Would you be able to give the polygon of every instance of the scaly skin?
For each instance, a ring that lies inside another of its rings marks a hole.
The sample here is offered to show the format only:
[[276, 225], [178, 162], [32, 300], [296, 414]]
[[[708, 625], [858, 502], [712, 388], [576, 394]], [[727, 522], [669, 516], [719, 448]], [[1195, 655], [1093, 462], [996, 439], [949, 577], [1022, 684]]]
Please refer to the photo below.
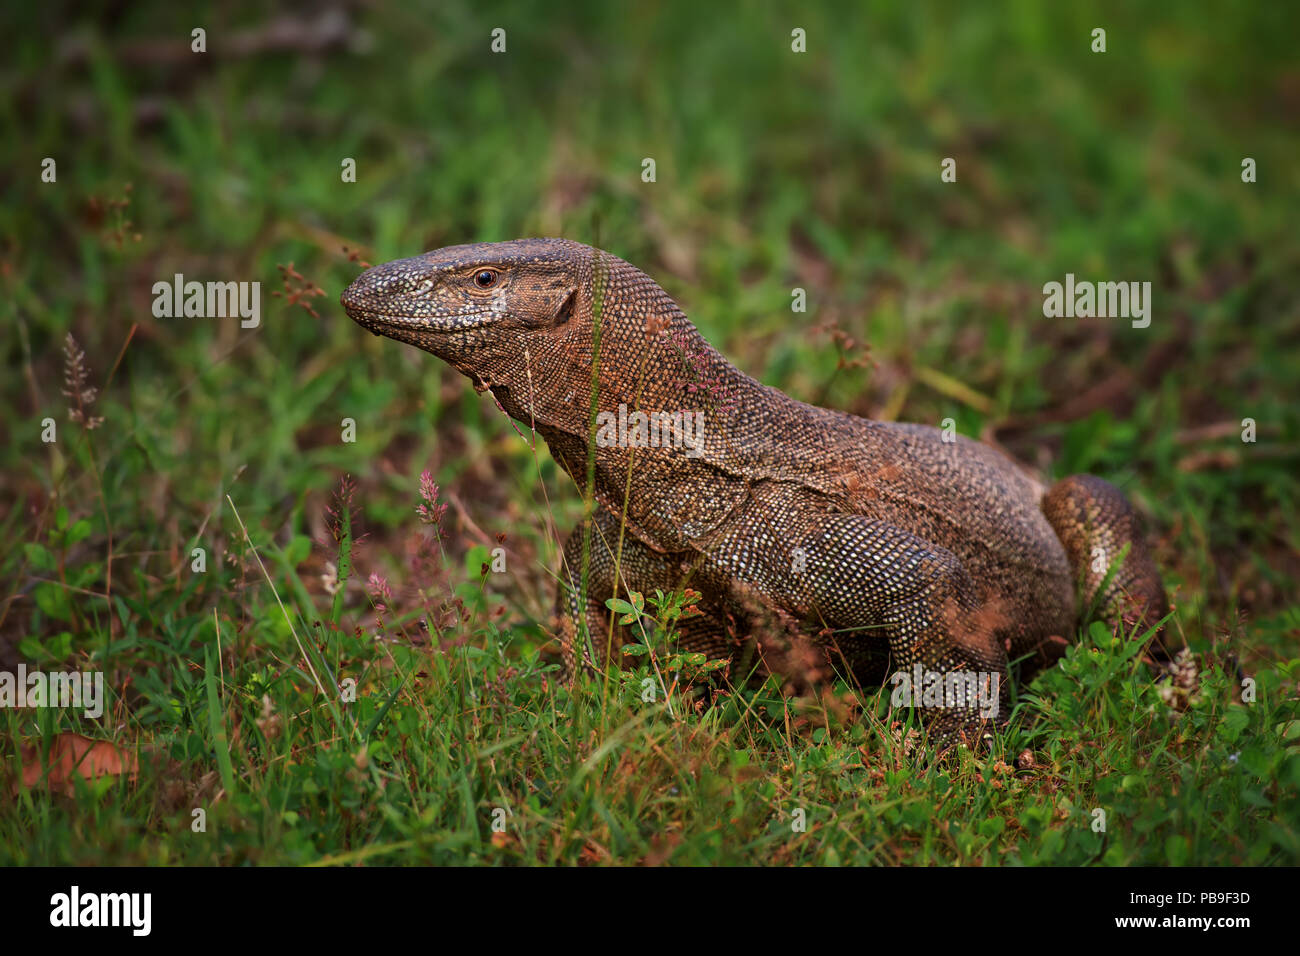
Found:
[[[414, 345], [443, 359], [496, 397], [508, 414], [542, 434], [555, 459], [582, 489], [587, 485], [596, 298], [599, 302], [599, 410], [703, 411], [702, 452], [694, 458], [681, 447], [596, 447], [594, 488], [597, 501], [586, 608], [579, 607], [582, 529], [569, 538], [557, 609], [567, 665], [599, 666], [631, 637], [614, 631], [604, 601], [617, 592], [671, 590], [687, 582], [702, 593], [702, 616], [685, 622], [683, 647], [816, 679], [838, 666], [866, 684], [920, 663], [927, 671], [997, 673], [1004, 719], [1009, 659], [1034, 668], [1055, 660], [1124, 544], [1131, 549], [1101, 602], [1101, 615], [1113, 624], [1154, 626], [1168, 609], [1163, 588], [1130, 506], [1118, 489], [1097, 478], [1076, 475], [1047, 490], [992, 447], [925, 426], [877, 422], [801, 403], [744, 375], [708, 345], [668, 295], [648, 276], [616, 257], [566, 239], [530, 239], [450, 247], [371, 268], [351, 284], [340, 299], [350, 317], [374, 333]], [[943, 733], [977, 726], [976, 702], [968, 695], [925, 710], [926, 725]]]

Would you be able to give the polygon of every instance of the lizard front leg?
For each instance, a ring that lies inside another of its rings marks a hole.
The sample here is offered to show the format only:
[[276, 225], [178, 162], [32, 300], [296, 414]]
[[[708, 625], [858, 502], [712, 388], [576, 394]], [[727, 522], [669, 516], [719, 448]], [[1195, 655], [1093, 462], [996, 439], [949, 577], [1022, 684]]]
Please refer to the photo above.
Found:
[[[690, 584], [689, 564], [672, 555], [653, 551], [627, 530], [623, 533], [620, 551], [619, 518], [600, 504], [594, 512], [585, 607], [580, 607], [583, 530], [579, 526], [567, 538], [556, 601], [556, 615], [561, 636], [564, 677], [572, 681], [582, 666], [598, 672], [623, 663], [618, 651], [625, 644], [641, 641], [643, 635], [633, 627], [615, 623], [611, 629], [611, 613], [605, 602], [616, 595], [626, 599], [628, 590], [651, 594], [656, 588], [669, 593]], [[678, 621], [675, 647], [688, 653], [704, 653], [707, 659], [732, 658], [734, 649], [715, 607], [701, 601], [700, 615]], [[620, 584], [616, 587], [615, 572]]]

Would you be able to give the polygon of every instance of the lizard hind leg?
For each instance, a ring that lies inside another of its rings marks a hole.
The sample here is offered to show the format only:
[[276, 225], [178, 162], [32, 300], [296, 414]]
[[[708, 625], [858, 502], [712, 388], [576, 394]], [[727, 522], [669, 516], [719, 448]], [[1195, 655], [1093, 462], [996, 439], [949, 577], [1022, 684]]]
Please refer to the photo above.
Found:
[[[1091, 609], [1112, 628], [1122, 626], [1126, 634], [1155, 626], [1168, 612], [1168, 603], [1157, 567], [1146, 542], [1140, 520], [1129, 501], [1118, 488], [1102, 479], [1088, 475], [1074, 475], [1054, 484], [1042, 500], [1042, 511], [1063, 545], [1070, 565], [1082, 589], [1081, 613]], [[1152, 638], [1152, 651], [1165, 658], [1177, 650], [1177, 640], [1171, 629], [1160, 629]], [[1125, 544], [1130, 550], [1107, 584], [1106, 579]]]
[[814, 618], [827, 624], [834, 649], [857, 672], [866, 645], [888, 643], [890, 700], [918, 711], [929, 733], [941, 739], [964, 735], [973, 741], [983, 739], [988, 723], [1004, 725], [1010, 716], [1005, 610], [992, 601], [982, 600], [978, 583], [954, 552], [889, 523], [865, 516], [832, 514], [819, 518], [804, 540], [808, 567], [817, 571], [805, 584]]

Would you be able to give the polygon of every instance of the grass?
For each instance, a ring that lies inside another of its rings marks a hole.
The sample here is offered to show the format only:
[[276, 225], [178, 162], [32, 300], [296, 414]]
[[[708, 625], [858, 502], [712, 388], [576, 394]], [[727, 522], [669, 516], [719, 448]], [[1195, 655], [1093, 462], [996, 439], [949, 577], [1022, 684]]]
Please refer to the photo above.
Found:
[[[110, 701], [99, 721], [69, 710], [0, 708], [0, 861], [7, 863], [568, 863], [1279, 864], [1300, 862], [1300, 753], [1296, 741], [1300, 552], [1300, 246], [1296, 242], [1294, 15], [1287, 10], [1105, 5], [1093, 11], [1023, 2], [994, 11], [906, 4], [800, 10], [796, 23], [763, 8], [716, 22], [684, 4], [615, 12], [596, 2], [546, 14], [520, 2], [491, 12], [390, 7], [358, 16], [371, 46], [231, 55], [230, 36], [266, 23], [255, 6], [225, 5], [199, 16], [165, 5], [135, 5], [110, 21], [10, 9], [0, 114], [6, 169], [0, 231], [6, 408], [0, 490], [0, 665], [104, 671]], [[989, 754], [939, 754], [908, 735], [914, 719], [879, 695], [836, 686], [793, 700], [769, 686], [719, 694], [711, 707], [641, 694], [651, 664], [573, 689], [557, 686], [550, 612], [561, 539], [582, 518], [582, 493], [461, 378], [429, 356], [363, 335], [335, 302], [359, 266], [461, 241], [555, 234], [592, 241], [653, 274], [734, 364], [797, 397], [875, 417], [939, 424], [993, 439], [1052, 478], [1087, 471], [1121, 484], [1146, 514], [1198, 675], [1183, 690], [1151, 681], [1131, 639], [1084, 627], [1066, 661], [1016, 692], [1014, 720]], [[1153, 281], [1153, 325], [1042, 318], [1040, 288], [1065, 276]], [[263, 322], [153, 318], [151, 286], [175, 275], [263, 282]], [[112, 744], [123, 774], [27, 787], [22, 774], [69, 732]], [[183, 48], [196, 23], [209, 30], [210, 57], [149, 58], [139, 40], [160, 37]], [[789, 53], [791, 27], [807, 29], [809, 53]], [[492, 27], [507, 29], [508, 53], [487, 51]], [[1087, 49], [1096, 25], [1108, 28], [1107, 54]], [[793, 287], [807, 289], [809, 313], [789, 312]], [[944, 156], [957, 157], [958, 182], [939, 181]], [[1257, 160], [1258, 182], [1241, 182], [1242, 157]], [[45, 156], [57, 160], [57, 183], [39, 181]], [[357, 159], [357, 182], [339, 180], [344, 157]], [[656, 158], [657, 182], [640, 181], [644, 157]], [[1238, 662], [1255, 693], [1243, 704]], [[433, 526], [416, 511], [447, 506]]]

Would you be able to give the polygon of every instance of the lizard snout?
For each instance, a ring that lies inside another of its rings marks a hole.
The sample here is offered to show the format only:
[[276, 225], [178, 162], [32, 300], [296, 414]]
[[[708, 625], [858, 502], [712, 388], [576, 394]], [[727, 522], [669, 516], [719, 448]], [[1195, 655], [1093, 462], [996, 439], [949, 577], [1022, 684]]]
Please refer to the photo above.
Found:
[[364, 281], [367, 275], [363, 274], [349, 284], [340, 295], [340, 303], [349, 316], [355, 320], [359, 320], [359, 313], [363, 312], [365, 299], [364, 292], [365, 288]]
[[424, 256], [374, 266], [362, 273], [340, 294], [340, 302], [347, 314], [361, 326], [377, 334], [390, 334], [390, 329], [417, 330], [426, 335], [461, 333], [491, 324], [501, 308], [503, 300], [489, 302], [484, 295], [462, 292], [455, 288], [445, 289], [439, 287], [440, 273], [429, 266]]
[[371, 267], [354, 279], [340, 295], [340, 303], [351, 318], [364, 327], [379, 334], [378, 330], [382, 327], [384, 317], [405, 314], [411, 310], [404, 307], [412, 289], [416, 283], [406, 260]]

